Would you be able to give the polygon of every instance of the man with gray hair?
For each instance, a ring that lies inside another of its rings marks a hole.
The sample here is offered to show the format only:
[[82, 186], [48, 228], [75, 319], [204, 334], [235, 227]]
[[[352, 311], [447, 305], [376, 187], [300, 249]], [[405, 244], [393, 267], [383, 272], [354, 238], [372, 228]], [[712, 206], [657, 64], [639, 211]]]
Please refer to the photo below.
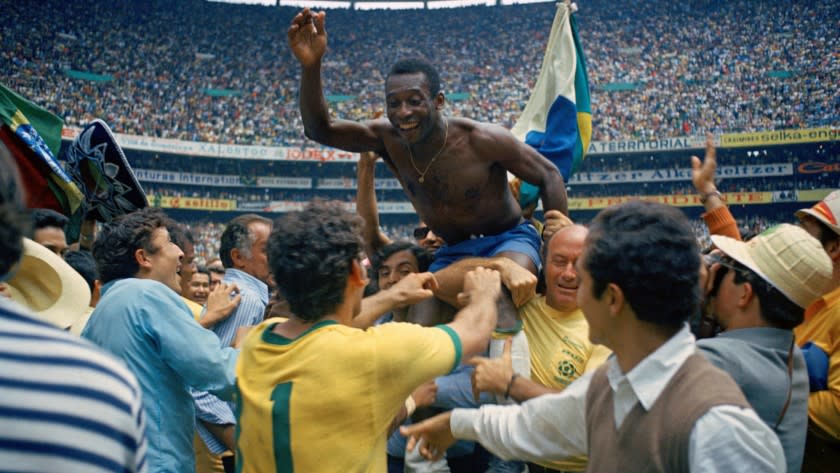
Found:
[[[232, 219], [227, 225], [221, 237], [220, 250], [220, 258], [225, 268], [223, 283], [234, 284], [239, 288], [241, 299], [240, 304], [227, 319], [210, 327], [218, 336], [222, 346], [229, 346], [234, 340], [239, 328], [256, 325], [262, 321], [269, 298], [269, 289], [267, 284], [269, 277], [268, 259], [265, 251], [272, 224], [270, 220], [256, 214], [245, 214]], [[220, 455], [229, 450], [233, 452], [235, 421], [233, 406], [208, 393], [195, 393], [196, 409], [198, 432], [211, 454]]]

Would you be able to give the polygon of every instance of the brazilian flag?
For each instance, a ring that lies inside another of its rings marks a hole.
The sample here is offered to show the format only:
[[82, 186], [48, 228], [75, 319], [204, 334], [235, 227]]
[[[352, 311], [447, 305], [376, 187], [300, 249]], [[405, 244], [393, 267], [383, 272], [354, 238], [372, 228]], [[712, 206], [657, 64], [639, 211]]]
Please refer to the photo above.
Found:
[[26, 200], [27, 206], [31, 208], [49, 208], [70, 216], [79, 209], [83, 201], [83, 194], [63, 168], [56, 158], [61, 146], [61, 132], [64, 122], [57, 116], [27, 100], [0, 83], [0, 139], [10, 151], [16, 161], [27, 193]]
[[[583, 161], [591, 140], [592, 124], [589, 89], [586, 63], [577, 33], [577, 27], [571, 6], [561, 2], [557, 7], [540, 73], [525, 109], [511, 131], [519, 139], [530, 145], [552, 162], [559, 169], [566, 183]], [[523, 181], [520, 190], [520, 204], [524, 208], [538, 199], [538, 188]]]

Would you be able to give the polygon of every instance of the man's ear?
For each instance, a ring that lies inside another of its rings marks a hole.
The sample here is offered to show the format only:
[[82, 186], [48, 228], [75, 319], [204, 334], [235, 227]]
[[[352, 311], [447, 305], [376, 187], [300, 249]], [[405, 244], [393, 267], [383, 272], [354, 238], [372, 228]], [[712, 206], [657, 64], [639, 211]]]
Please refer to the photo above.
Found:
[[445, 104], [445, 96], [443, 92], [438, 92], [438, 93], [435, 97], [435, 106], [438, 111], [442, 109], [444, 109], [443, 108]]
[[750, 282], [745, 282], [741, 284], [735, 286], [739, 287], [741, 292], [739, 296], [737, 304], [739, 308], [746, 308], [750, 304], [751, 300], [755, 298], [755, 292]]
[[230, 250], [230, 255], [233, 266], [234, 269], [242, 267], [243, 256], [239, 248], [234, 248]]
[[610, 315], [618, 315], [623, 310], [625, 303], [625, 297], [621, 288], [613, 283], [609, 283], [602, 296], [605, 300], [604, 301], [610, 308]]
[[369, 279], [367, 275], [367, 270], [363, 266], [360, 261], [354, 260], [352, 263], [350, 275], [349, 277], [352, 284], [361, 287], [365, 287], [369, 283]]
[[148, 257], [146, 251], [142, 248], [137, 248], [134, 253], [135, 260], [138, 264], [141, 270], [146, 270], [151, 269], [152, 264]]

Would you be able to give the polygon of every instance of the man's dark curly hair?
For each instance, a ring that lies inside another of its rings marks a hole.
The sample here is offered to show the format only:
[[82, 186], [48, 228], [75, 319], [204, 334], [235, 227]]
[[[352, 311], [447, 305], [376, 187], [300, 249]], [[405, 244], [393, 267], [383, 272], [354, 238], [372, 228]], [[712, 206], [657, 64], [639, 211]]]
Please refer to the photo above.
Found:
[[102, 284], [119, 279], [135, 277], [139, 271], [139, 266], [134, 255], [137, 249], [143, 249], [150, 254], [156, 253], [161, 248], [154, 248], [151, 243], [152, 235], [157, 228], [174, 228], [177, 224], [160, 209], [152, 208], [146, 208], [122, 216], [116, 219], [111, 223], [104, 226], [97, 236], [92, 247], [92, 252]]
[[339, 202], [315, 200], [302, 211], [288, 213], [276, 220], [267, 244], [267, 252], [270, 267], [280, 293], [288, 301], [292, 314], [307, 322], [313, 322], [333, 313], [343, 301], [344, 291], [353, 261], [358, 261], [363, 251], [363, 243], [360, 233], [362, 221], [358, 215], [346, 211]]
[[609, 283], [613, 283], [620, 287], [627, 301], [639, 320], [672, 328], [679, 328], [687, 318], [698, 310], [701, 299], [699, 283], [700, 255], [698, 244], [687, 219], [678, 209], [661, 204], [641, 201], [632, 201], [602, 210], [591, 224], [584, 251], [583, 266], [593, 280], [592, 295], [600, 298]]
[[431, 97], [436, 96], [441, 89], [440, 77], [438, 72], [434, 65], [427, 60], [419, 57], [399, 59], [391, 68], [386, 78], [386, 82], [392, 76], [406, 74], [421, 73], [426, 77]]

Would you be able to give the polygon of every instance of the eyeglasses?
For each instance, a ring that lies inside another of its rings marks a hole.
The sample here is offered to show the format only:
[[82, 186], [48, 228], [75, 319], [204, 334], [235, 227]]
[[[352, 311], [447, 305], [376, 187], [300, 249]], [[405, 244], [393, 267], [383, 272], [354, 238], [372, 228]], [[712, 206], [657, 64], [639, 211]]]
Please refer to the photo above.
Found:
[[728, 271], [730, 270], [739, 275], [744, 279], [752, 281], [753, 278], [749, 278], [751, 271], [740, 263], [727, 255], [718, 253], [707, 255], [703, 258], [709, 267], [715, 263], [719, 264], [709, 296], [716, 296], [722, 282]]
[[428, 233], [429, 233], [430, 229], [427, 225], [422, 227], [416, 227], [413, 231], [413, 235], [416, 240], [421, 240], [427, 237]]
[[742, 277], [746, 278], [751, 270], [745, 267], [745, 266], [729, 256], [723, 255], [718, 262], [724, 268], [739, 273]]

